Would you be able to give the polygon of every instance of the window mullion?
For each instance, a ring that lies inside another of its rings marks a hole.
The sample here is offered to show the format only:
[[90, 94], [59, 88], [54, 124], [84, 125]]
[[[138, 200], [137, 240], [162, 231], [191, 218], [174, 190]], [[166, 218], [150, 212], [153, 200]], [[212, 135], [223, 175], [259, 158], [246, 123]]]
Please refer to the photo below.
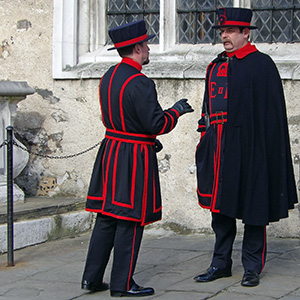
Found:
[[107, 14], [106, 16], [107, 8], [107, 0], [101, 0], [98, 8], [99, 16], [99, 28], [98, 26], [99, 34], [99, 44], [103, 46], [107, 43]]
[[90, 0], [79, 0], [78, 23], [78, 56], [90, 51], [90, 42], [89, 33], [90, 27], [89, 22], [90, 14], [89, 16], [90, 6]]
[[77, 0], [64, 0], [62, 8], [63, 19], [62, 34], [62, 42], [63, 40], [62, 49], [62, 68], [72, 67], [77, 64], [77, 24], [78, 20], [77, 16], [78, 4]]
[[160, 51], [162, 52], [169, 48], [174, 46], [176, 41], [176, 27], [177, 29], [176, 22], [176, 0], [160, 0], [160, 41], [159, 39]]

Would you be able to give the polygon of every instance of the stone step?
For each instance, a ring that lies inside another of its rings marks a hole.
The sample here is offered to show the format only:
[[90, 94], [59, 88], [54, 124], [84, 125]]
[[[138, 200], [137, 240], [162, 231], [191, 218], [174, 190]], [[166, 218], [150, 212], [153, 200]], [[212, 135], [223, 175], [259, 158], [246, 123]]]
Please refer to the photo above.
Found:
[[[85, 199], [57, 198], [35, 197], [37, 198], [26, 198], [24, 203], [18, 202], [14, 203], [14, 249], [18, 249], [44, 242], [66, 237], [71, 237], [88, 230], [91, 228], [93, 221], [93, 214], [89, 213], [84, 210], [85, 204]], [[7, 252], [7, 209], [6, 205], [0, 205], [0, 253]]]
[[[35, 219], [42, 217], [54, 215], [61, 214], [74, 211], [84, 210], [85, 206], [85, 199], [63, 198], [36, 197], [35, 197], [30, 198], [26, 198], [24, 203], [19, 201], [14, 203], [13, 210], [14, 222], [22, 221], [26, 220]], [[7, 205], [0, 205], [0, 224], [5, 224], [7, 221]]]

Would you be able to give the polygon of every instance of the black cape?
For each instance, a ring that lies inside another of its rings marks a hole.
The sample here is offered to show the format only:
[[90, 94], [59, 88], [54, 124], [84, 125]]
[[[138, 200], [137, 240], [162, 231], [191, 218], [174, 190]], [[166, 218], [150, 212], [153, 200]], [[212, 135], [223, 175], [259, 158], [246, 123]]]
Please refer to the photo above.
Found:
[[[288, 210], [294, 208], [294, 203], [297, 203], [297, 195], [292, 163], [285, 103], [281, 80], [277, 68], [269, 56], [260, 52], [256, 51], [240, 59], [234, 56], [230, 61], [228, 67], [228, 99], [227, 114], [228, 120], [226, 126], [223, 162], [223, 172], [219, 175], [222, 186], [219, 203], [217, 208], [221, 214], [234, 218], [242, 219], [244, 223], [252, 225], [263, 226], [281, 219], [288, 217]], [[202, 117], [199, 121], [198, 131], [205, 131], [205, 109], [208, 99], [208, 86], [204, 97]], [[209, 203], [202, 203], [199, 197], [199, 203], [202, 207], [209, 208]], [[208, 68], [207, 79], [209, 75], [213, 62]], [[203, 183], [198, 181], [198, 191]], [[221, 53], [217, 59], [221, 59]]]

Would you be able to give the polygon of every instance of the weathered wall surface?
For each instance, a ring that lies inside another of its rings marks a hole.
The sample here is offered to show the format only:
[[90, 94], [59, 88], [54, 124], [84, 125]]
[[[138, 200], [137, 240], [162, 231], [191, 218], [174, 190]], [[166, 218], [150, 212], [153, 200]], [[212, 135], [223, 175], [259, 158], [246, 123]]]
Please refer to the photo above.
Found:
[[[44, 155], [64, 156], [78, 153], [96, 144], [103, 138], [104, 128], [101, 123], [98, 96], [98, 88], [99, 80], [92, 79], [82, 80], [53, 80], [51, 76], [52, 52], [52, 0], [22, 0], [6, 1], [0, 0], [1, 25], [0, 30], [0, 80], [27, 81], [30, 86], [36, 89], [35, 94], [20, 102], [15, 123], [17, 137], [33, 152]], [[194, 155], [199, 136], [196, 131], [204, 88], [204, 80], [171, 80], [155, 79], [162, 108], [169, 108], [177, 100], [186, 97], [195, 109], [195, 113], [184, 115], [179, 121], [177, 128], [172, 132], [159, 138], [165, 148], [158, 154], [163, 202], [163, 220], [152, 226], [156, 228], [162, 226], [187, 233], [210, 231], [210, 213], [200, 208], [197, 203]], [[29, 164], [17, 180], [28, 196], [35, 195], [84, 197], [87, 191], [88, 183], [97, 149], [93, 150], [77, 157], [65, 159], [49, 159], [31, 154]], [[300, 106], [299, 101], [300, 81], [284, 81], [293, 157], [297, 181], [299, 177], [299, 158]], [[269, 231], [271, 235], [299, 237], [300, 223], [299, 210], [297, 208], [291, 212], [291, 217], [271, 226]]]

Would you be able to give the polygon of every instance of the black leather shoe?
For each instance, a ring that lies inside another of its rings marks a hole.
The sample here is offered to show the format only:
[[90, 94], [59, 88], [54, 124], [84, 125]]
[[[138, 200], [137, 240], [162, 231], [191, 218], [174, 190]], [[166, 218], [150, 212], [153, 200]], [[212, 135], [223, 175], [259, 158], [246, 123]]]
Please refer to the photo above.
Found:
[[82, 283], [81, 288], [87, 290], [91, 291], [92, 292], [97, 292], [104, 291], [109, 289], [109, 285], [108, 284], [103, 282], [101, 283], [96, 283], [90, 282], [86, 280], [83, 280]]
[[220, 278], [224, 277], [228, 277], [232, 276], [231, 269], [231, 268], [220, 269], [212, 266], [208, 268], [206, 273], [198, 275], [199, 276], [194, 277], [194, 280], [198, 282], [208, 282], [213, 281]]
[[111, 297], [138, 297], [149, 296], [153, 294], [154, 294], [154, 289], [150, 287], [146, 287], [146, 288], [140, 286], [135, 283], [134, 283], [130, 290], [122, 292], [118, 291], [111, 291]]
[[256, 271], [252, 270], [245, 270], [241, 283], [242, 286], [251, 287], [253, 287], [259, 285], [259, 275]]

